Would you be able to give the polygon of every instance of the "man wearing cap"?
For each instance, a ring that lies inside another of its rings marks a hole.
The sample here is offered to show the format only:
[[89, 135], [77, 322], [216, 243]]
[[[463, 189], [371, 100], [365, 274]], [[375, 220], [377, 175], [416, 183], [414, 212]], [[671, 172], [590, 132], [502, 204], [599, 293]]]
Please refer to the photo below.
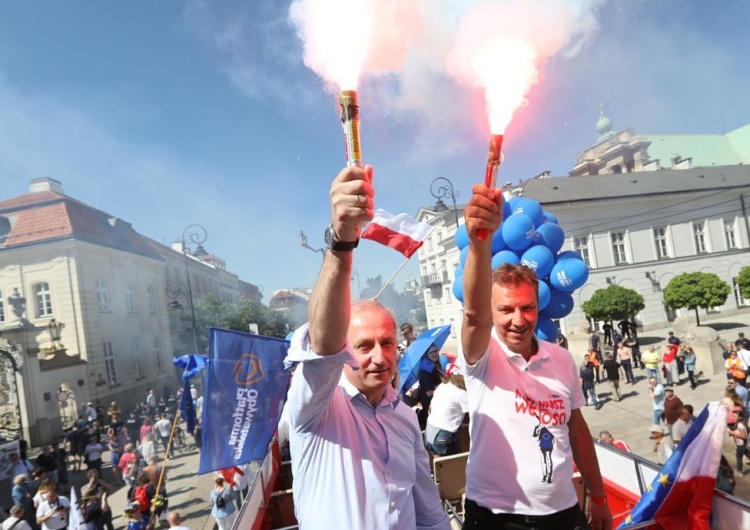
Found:
[[669, 434], [668, 428], [657, 425], [653, 425], [650, 429], [652, 439], [654, 439], [653, 451], [657, 454], [657, 461], [660, 465], [664, 465], [674, 451], [674, 444]]
[[[147, 510], [146, 512], [141, 512], [140, 507], [140, 503], [137, 501], [131, 501], [124, 510], [124, 515], [126, 516], [128, 525], [126, 530], [145, 530], [151, 526], [149, 524], [154, 512], [152, 512], [150, 516]], [[151, 506], [155, 509], [155, 504]]]
[[0, 526], [0, 530], [32, 530], [28, 522], [24, 518], [24, 507], [19, 504], [14, 504], [10, 509], [10, 516]]
[[[539, 314], [538, 301], [538, 278], [533, 270], [522, 265], [504, 264], [492, 271], [492, 233], [499, 229], [502, 217], [502, 196], [499, 190], [476, 185], [464, 214], [470, 242], [463, 275], [464, 308], [459, 357], [467, 388], [472, 442], [466, 473], [465, 529], [492, 528], [551, 528], [608, 530], [612, 528], [612, 519], [590, 431], [580, 408], [585, 405], [575, 361], [569, 351], [535, 336]], [[591, 526], [581, 510], [572, 480], [574, 462], [590, 494]], [[481, 238], [482, 231], [488, 231], [489, 237]]]

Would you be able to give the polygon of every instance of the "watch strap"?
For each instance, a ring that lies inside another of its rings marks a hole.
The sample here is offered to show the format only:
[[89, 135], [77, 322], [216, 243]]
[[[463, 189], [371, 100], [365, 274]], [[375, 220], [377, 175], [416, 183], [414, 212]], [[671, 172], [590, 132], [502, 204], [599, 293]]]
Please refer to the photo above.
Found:
[[352, 242], [347, 242], [339, 241], [334, 237], [329, 248], [333, 251], [336, 252], [351, 251], [358, 246], [359, 242], [359, 238]]

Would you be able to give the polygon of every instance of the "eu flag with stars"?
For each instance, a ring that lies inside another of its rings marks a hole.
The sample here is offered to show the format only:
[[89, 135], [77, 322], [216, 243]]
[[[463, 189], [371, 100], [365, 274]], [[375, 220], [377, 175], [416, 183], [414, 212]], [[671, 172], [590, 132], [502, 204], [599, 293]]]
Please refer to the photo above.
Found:
[[252, 461], [264, 459], [271, 439], [276, 430], [286, 397], [290, 375], [283, 363], [290, 343], [285, 340], [215, 328], [209, 328], [209, 354], [202, 417], [202, 445], [199, 474], [232, 467]]

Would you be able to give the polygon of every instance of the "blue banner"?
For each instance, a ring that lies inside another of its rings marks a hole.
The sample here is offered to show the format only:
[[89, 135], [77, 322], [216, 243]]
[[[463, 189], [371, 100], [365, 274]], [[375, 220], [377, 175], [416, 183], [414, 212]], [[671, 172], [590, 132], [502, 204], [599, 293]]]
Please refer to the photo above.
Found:
[[208, 365], [208, 356], [196, 354], [189, 354], [173, 359], [173, 365], [183, 368], [183, 374], [184, 386], [179, 407], [182, 415], [186, 421], [187, 431], [192, 435], [195, 429], [196, 417], [195, 404], [192, 399], [189, 380], [195, 376]]
[[202, 414], [202, 446], [199, 470], [200, 474], [263, 459], [267, 452], [270, 441], [276, 429], [286, 397], [290, 374], [283, 366], [289, 345], [289, 341], [245, 333], [214, 328], [209, 328], [209, 356]]

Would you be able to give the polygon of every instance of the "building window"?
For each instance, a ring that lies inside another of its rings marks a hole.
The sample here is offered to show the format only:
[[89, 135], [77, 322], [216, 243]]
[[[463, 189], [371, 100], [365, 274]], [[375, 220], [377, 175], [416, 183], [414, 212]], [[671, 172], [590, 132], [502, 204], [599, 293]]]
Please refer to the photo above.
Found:
[[36, 317], [46, 317], [52, 315], [51, 291], [48, 283], [44, 282], [35, 285], [33, 289], [35, 294], [36, 306]]
[[724, 219], [724, 229], [725, 239], [727, 250], [733, 249], [737, 249], [737, 241], [735, 227], [735, 220]]
[[656, 245], [656, 253], [657, 259], [670, 258], [667, 237], [667, 227], [657, 227], [653, 229], [655, 247]]
[[456, 332], [455, 319], [453, 318], [450, 319], [451, 331], [451, 336], [452, 338], [456, 338], [457, 336]]
[[106, 282], [101, 280], [97, 280], [95, 285], [97, 297], [98, 307], [99, 311], [109, 311], [108, 289]]
[[612, 249], [615, 265], [627, 263], [627, 257], [625, 245], [625, 232], [616, 232], [611, 234]]
[[750, 300], [743, 298], [742, 294], [741, 294], [739, 286], [737, 282], [736, 276], [732, 281], [734, 294], [737, 307], [743, 307], [750, 306]]
[[104, 346], [104, 353], [106, 370], [107, 374], [107, 378], [110, 386], [119, 384], [117, 372], [117, 367], [113, 349], [113, 346], [111, 342], [105, 342], [103, 346]]
[[700, 254], [707, 252], [706, 238], [705, 229], [705, 221], [701, 222], [693, 222], [693, 230], [696, 253]]
[[131, 337], [131, 351], [133, 363], [135, 378], [139, 379], [144, 377], [143, 371], [140, 360], [139, 353], [139, 345], [137, 337]]
[[0, 290], [0, 323], [4, 323], [5, 322], [4, 301], [2, 290]]
[[155, 294], [153, 286], [149, 285], [147, 288], [148, 301], [149, 305], [149, 310], [152, 314], [156, 312], [156, 305]]
[[125, 286], [125, 292], [126, 310], [129, 312], [136, 312], [135, 306], [134, 289], [132, 284], [128, 283]]
[[588, 236], [578, 236], [574, 238], [574, 250], [580, 254], [583, 260], [588, 267], [591, 266], [589, 250], [589, 240]]
[[161, 355], [159, 338], [155, 336], [154, 341], [154, 354], [156, 363], [157, 371], [162, 373], [164, 370], [163, 361]]
[[432, 237], [428, 237], [427, 241], [428, 245], [427, 246], [429, 251], [431, 251], [433, 250]]

